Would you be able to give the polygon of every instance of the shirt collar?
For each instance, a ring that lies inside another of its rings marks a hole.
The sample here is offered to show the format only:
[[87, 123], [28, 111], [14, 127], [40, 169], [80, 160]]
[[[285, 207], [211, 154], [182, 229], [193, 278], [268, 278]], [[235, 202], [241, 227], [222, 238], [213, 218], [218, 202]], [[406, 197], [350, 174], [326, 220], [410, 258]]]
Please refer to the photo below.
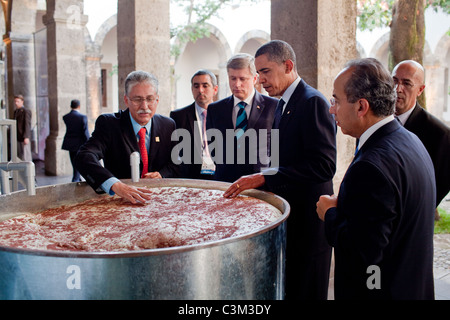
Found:
[[373, 133], [374, 133], [380, 128], [386, 124], [394, 120], [394, 116], [392, 115], [391, 115], [376, 123], [366, 130], [361, 136], [359, 140], [358, 149], [361, 149], [364, 144], [370, 137]]
[[200, 118], [203, 112], [203, 111], [208, 110], [201, 107], [195, 102], [195, 106], [196, 112], [198, 117]]
[[281, 98], [285, 101], [285, 106], [288, 104], [289, 100], [297, 87], [301, 80], [300, 76], [299, 75], [290, 86], [286, 89]]
[[249, 95], [245, 100], [241, 100], [237, 98], [233, 95], [234, 101], [234, 106], [237, 106], [238, 103], [242, 101], [246, 102], [248, 106], [252, 107], [252, 102], [256, 92], [255, 93], [255, 89], [254, 88], [252, 94]]
[[413, 111], [416, 107], [416, 104], [415, 106], [411, 108], [411, 109], [406, 112], [402, 114], [397, 116], [397, 117], [400, 121], [403, 126], [404, 126], [409, 117]]
[[[134, 131], [135, 135], [137, 135], [139, 131], [143, 126], [142, 126], [136, 122], [130, 114], [131, 123]], [[145, 127], [147, 131], [146, 134], [148, 135], [150, 134], [151, 124], [152, 120], [151, 120], [143, 127]]]

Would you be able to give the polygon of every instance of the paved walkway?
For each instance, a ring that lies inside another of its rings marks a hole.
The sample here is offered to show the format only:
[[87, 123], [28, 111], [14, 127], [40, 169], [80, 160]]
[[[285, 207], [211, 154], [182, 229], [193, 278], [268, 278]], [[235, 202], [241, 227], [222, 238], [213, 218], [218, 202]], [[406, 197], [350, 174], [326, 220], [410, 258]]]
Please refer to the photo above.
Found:
[[[441, 235], [435, 235], [434, 240], [434, 245], [435, 249], [434, 256], [434, 267], [435, 289], [435, 295], [437, 300], [450, 300], [450, 234], [445, 234]], [[36, 181], [38, 186], [42, 186], [58, 184], [71, 183], [71, 176], [54, 177], [46, 176], [44, 170], [42, 161], [41, 162], [36, 163]], [[442, 202], [440, 206], [450, 213], [450, 193]], [[333, 299], [333, 274], [331, 274], [330, 282], [329, 299]]]

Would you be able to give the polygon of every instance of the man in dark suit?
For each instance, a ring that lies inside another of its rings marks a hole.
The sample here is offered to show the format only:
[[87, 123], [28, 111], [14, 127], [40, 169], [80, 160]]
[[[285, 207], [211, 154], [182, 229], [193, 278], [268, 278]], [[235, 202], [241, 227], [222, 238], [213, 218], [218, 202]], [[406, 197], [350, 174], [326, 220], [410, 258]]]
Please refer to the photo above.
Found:
[[[143, 71], [136, 71], [129, 74], [125, 82], [125, 92], [124, 101], [127, 109], [114, 114], [105, 114], [98, 117], [92, 137], [80, 148], [75, 161], [77, 168], [90, 186], [97, 192], [106, 192], [112, 195], [116, 194], [134, 203], [149, 200], [148, 190], [131, 186], [124, 183], [118, 179], [126, 179], [131, 177], [130, 156], [133, 152], [140, 151], [141, 159], [140, 167], [142, 178], [169, 178], [178, 176], [178, 168], [171, 159], [171, 154], [174, 143], [170, 140], [176, 125], [172, 119], [155, 114], [159, 100], [158, 89], [158, 80], [152, 75]], [[104, 163], [104, 167], [99, 163], [101, 159]]]
[[69, 151], [70, 158], [73, 169], [73, 173], [72, 182], [80, 182], [80, 174], [74, 165], [75, 157], [79, 149], [89, 138], [89, 133], [88, 129], [87, 116], [80, 113], [80, 101], [75, 99], [71, 101], [71, 112], [63, 116], [63, 120], [66, 125], [66, 133], [63, 140], [62, 149]]
[[31, 120], [32, 116], [31, 111], [24, 106], [24, 97], [21, 95], [16, 95], [14, 98], [15, 105], [14, 118], [16, 120], [17, 134], [17, 156], [23, 161], [30, 162], [32, 161], [31, 146]]
[[328, 241], [335, 248], [335, 299], [434, 299], [433, 262], [433, 240], [435, 199], [436, 193], [433, 165], [428, 153], [420, 140], [396, 121], [393, 116], [396, 98], [393, 79], [379, 61], [369, 58], [349, 62], [335, 80], [331, 110], [343, 133], [359, 139], [357, 152], [342, 181], [338, 196], [322, 196], [317, 204], [317, 215], [325, 221], [325, 228]]
[[396, 115], [405, 128], [417, 135], [424, 145], [429, 153], [434, 165], [437, 191], [436, 206], [443, 200], [450, 190], [450, 128], [441, 121], [422, 108], [417, 102], [417, 98], [421, 95], [425, 88], [425, 75], [424, 68], [418, 63], [412, 60], [408, 60], [400, 63], [393, 69], [392, 74], [397, 92]]
[[180, 165], [180, 177], [194, 179], [211, 179], [213, 171], [207, 169], [208, 162], [207, 158], [208, 154], [206, 136], [206, 117], [209, 104], [213, 102], [215, 94], [216, 96], [218, 89], [216, 76], [210, 70], [200, 70], [195, 73], [191, 79], [191, 89], [195, 102], [190, 105], [180, 109], [175, 110], [170, 113], [170, 117], [175, 121], [177, 130], [182, 129], [187, 130], [189, 141], [184, 145], [190, 150], [182, 150], [180, 157], [183, 161]]
[[[216, 129], [224, 139], [222, 145], [217, 147], [222, 150], [215, 150], [216, 170], [214, 176], [214, 180], [232, 182], [242, 176], [259, 172], [264, 167], [268, 165], [268, 147], [270, 143], [271, 131], [275, 109], [278, 100], [261, 94], [255, 90], [257, 75], [254, 63], [254, 57], [244, 53], [233, 56], [227, 63], [227, 68], [229, 83], [232, 95], [226, 98], [211, 104], [208, 108], [207, 129]], [[228, 152], [233, 149], [233, 156]]]
[[267, 169], [262, 173], [243, 177], [232, 184], [225, 194], [226, 197], [233, 197], [247, 189], [262, 187], [281, 196], [289, 202], [291, 209], [287, 224], [286, 299], [327, 299], [330, 266], [331, 262], [331, 248], [326, 241], [322, 222], [317, 217], [315, 205], [321, 194], [333, 194], [332, 180], [336, 169], [336, 126], [328, 111], [329, 107], [327, 99], [317, 90], [313, 88], [300, 78], [297, 71], [295, 53], [290, 45], [284, 41], [274, 40], [257, 49], [255, 62], [262, 86], [272, 96], [282, 96], [276, 112], [272, 131], [279, 129], [279, 166]]

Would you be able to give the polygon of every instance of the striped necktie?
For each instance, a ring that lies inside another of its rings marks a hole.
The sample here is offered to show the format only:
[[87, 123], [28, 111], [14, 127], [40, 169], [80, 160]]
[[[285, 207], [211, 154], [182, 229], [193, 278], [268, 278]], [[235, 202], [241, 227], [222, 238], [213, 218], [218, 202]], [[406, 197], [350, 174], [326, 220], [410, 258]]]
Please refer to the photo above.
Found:
[[147, 128], [143, 127], [139, 130], [138, 134], [139, 136], [139, 148], [141, 157], [143, 164], [142, 177], [142, 179], [147, 172], [148, 174], [148, 154], [147, 152], [145, 140], [146, 136], [146, 129]]
[[238, 104], [239, 108], [238, 114], [236, 120], [236, 130], [237, 130], [236, 134], [236, 138], [238, 139], [244, 134], [247, 129], [248, 125], [247, 112], [246, 114], [245, 108], [247, 104], [242, 101]]

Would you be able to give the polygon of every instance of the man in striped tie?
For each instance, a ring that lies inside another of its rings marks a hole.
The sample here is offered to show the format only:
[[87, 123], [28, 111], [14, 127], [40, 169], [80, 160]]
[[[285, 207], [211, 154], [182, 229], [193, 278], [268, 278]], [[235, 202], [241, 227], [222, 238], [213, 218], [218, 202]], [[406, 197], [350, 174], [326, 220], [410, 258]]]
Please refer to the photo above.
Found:
[[257, 81], [257, 75], [254, 63], [254, 57], [250, 55], [241, 53], [234, 56], [227, 62], [227, 68], [229, 83], [232, 95], [208, 106], [207, 129], [215, 129], [219, 131], [223, 139], [221, 150], [210, 149], [212, 156], [216, 163], [215, 180], [231, 182], [242, 176], [259, 172], [265, 165], [265, 160], [262, 156], [267, 154], [274, 114], [278, 100], [262, 94], [254, 88]]

